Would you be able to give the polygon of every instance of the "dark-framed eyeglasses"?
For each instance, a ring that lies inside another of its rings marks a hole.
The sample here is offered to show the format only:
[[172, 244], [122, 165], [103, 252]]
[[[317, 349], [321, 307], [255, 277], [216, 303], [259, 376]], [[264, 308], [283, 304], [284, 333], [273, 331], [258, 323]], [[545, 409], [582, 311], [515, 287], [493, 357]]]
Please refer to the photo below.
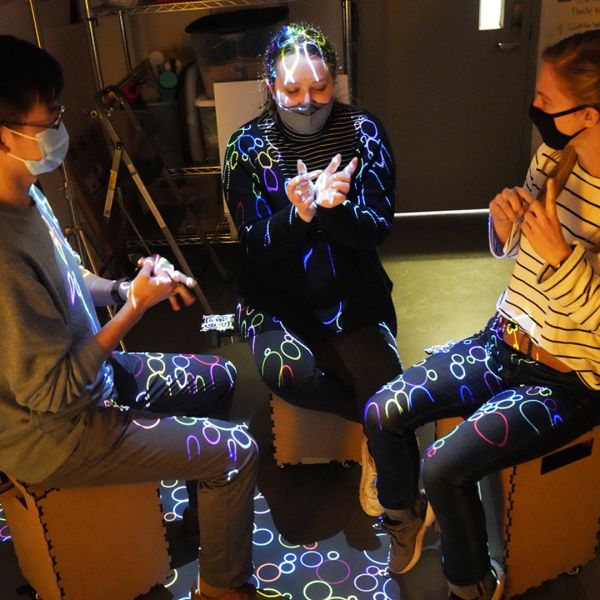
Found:
[[65, 105], [58, 105], [54, 110], [56, 116], [51, 123], [30, 123], [10, 121], [0, 121], [0, 125], [5, 126], [5, 125], [12, 126], [25, 126], [38, 128], [43, 129], [53, 129], [58, 130], [61, 124], [65, 110]]

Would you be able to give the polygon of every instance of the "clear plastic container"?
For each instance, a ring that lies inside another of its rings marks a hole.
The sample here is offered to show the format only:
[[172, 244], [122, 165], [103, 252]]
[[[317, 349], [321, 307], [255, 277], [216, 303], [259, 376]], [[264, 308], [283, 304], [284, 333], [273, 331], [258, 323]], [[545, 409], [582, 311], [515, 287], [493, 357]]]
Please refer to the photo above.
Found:
[[268, 8], [235, 11], [215, 14], [199, 18], [188, 25], [185, 30], [190, 38], [200, 71], [207, 97], [214, 98], [213, 86], [215, 82], [244, 80], [257, 78], [261, 71], [261, 61], [259, 57], [264, 51], [272, 35], [278, 27], [288, 16], [288, 7], [272, 7]]

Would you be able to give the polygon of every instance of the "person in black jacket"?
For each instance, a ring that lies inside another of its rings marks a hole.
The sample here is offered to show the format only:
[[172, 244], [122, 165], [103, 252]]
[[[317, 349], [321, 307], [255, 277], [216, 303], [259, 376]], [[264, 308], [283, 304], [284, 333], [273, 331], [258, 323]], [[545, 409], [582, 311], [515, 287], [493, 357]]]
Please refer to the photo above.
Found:
[[[238, 129], [230, 138], [225, 154], [223, 183], [228, 206], [238, 229], [242, 258], [238, 315], [241, 334], [250, 344], [259, 371], [267, 386], [283, 399], [301, 407], [330, 412], [360, 422], [366, 400], [387, 381], [402, 373], [395, 339], [396, 319], [391, 296], [392, 284], [382, 266], [376, 250], [392, 227], [395, 197], [395, 166], [383, 125], [370, 113], [334, 100], [336, 57], [332, 46], [317, 27], [294, 22], [281, 28], [274, 36], [263, 57], [269, 100], [264, 113]], [[361, 483], [361, 504], [367, 513], [376, 516], [382, 513], [375, 490], [375, 474], [365, 441], [363, 445], [363, 475]]]

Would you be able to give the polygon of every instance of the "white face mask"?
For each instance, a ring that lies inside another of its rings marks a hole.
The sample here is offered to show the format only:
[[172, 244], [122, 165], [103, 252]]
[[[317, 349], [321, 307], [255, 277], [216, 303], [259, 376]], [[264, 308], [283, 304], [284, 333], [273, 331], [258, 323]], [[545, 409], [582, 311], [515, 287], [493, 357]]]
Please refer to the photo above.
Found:
[[58, 129], [49, 128], [33, 136], [27, 135], [6, 127], [13, 133], [24, 138], [32, 140], [37, 142], [42, 158], [37, 160], [24, 159], [12, 153], [7, 153], [7, 155], [24, 163], [31, 174], [35, 176], [55, 170], [65, 159], [69, 146], [69, 136], [64, 123], [60, 123]]

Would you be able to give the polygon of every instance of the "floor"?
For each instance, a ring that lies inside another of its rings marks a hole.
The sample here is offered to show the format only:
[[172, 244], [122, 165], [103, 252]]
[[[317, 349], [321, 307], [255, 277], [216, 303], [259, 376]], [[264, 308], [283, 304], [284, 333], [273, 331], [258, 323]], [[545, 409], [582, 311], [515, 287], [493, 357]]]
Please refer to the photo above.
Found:
[[[278, 469], [273, 460], [268, 393], [256, 375], [248, 349], [241, 343], [224, 339], [220, 352], [235, 362], [239, 373], [232, 419], [248, 422], [261, 448], [261, 467], [256, 495], [254, 544], [255, 582], [267, 597], [273, 589], [294, 600], [441, 600], [448, 597], [441, 572], [438, 540], [434, 530], [429, 531], [421, 560], [411, 572], [399, 579], [386, 576], [387, 540], [361, 511], [356, 494], [361, 471], [358, 465], [346, 467], [339, 464], [295, 466]], [[505, 284], [511, 268], [510, 262], [492, 260], [486, 252], [486, 224], [483, 218], [437, 217], [399, 220], [381, 252], [387, 270], [395, 284], [394, 297], [399, 323], [398, 343], [405, 366], [422, 359], [426, 347], [467, 336], [481, 328], [494, 310], [495, 300]], [[173, 313], [166, 307], [155, 307], [127, 338], [128, 349], [197, 352], [208, 349], [213, 340], [200, 332], [201, 310], [196, 306], [182, 313]], [[149, 600], [168, 599], [187, 600], [197, 572], [194, 544], [182, 540], [180, 517], [186, 501], [183, 482], [162, 481], [161, 494], [174, 568], [170, 580], [142, 597]], [[577, 576], [563, 575], [521, 596], [524, 600], [585, 599], [597, 598], [600, 585], [600, 561], [594, 559]], [[185, 252], [216, 312], [232, 312], [235, 283], [221, 281], [201, 248], [188, 247]], [[26, 583], [20, 575], [6, 525], [0, 508], [0, 599], [15, 600], [25, 597], [15, 590]], [[237, 247], [233, 244], [220, 246], [216, 249], [235, 281]], [[431, 428], [420, 431], [422, 446], [432, 439]]]

